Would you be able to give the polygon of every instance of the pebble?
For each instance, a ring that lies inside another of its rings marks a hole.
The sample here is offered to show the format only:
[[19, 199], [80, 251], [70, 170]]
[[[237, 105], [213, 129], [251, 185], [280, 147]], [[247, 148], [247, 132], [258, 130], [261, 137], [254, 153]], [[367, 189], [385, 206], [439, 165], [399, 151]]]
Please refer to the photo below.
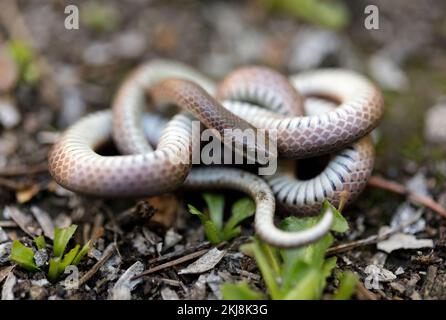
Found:
[[21, 115], [12, 99], [5, 97], [0, 97], [0, 123], [4, 128], [9, 129], [10, 129], [18, 125], [21, 120]]
[[139, 261], [137, 261], [129, 268], [125, 271], [123, 275], [119, 278], [114, 286], [111, 291], [110, 298], [113, 300], [131, 300], [131, 292], [136, 286], [138, 284], [143, 280], [140, 278], [135, 280], [131, 280], [134, 276], [138, 275], [144, 271], [144, 265]]
[[290, 70], [304, 70], [320, 66], [326, 57], [339, 51], [341, 44], [341, 40], [339, 36], [332, 32], [323, 30], [313, 29], [306, 29], [296, 35], [292, 41], [290, 49], [288, 65]]
[[36, 251], [34, 257], [35, 262], [38, 268], [39, 267], [44, 266], [48, 260], [48, 255], [45, 249], [41, 249], [41, 250]]
[[12, 242], [8, 242], [0, 244], [0, 264], [6, 263], [9, 259], [10, 251], [11, 253]]
[[88, 46], [83, 52], [83, 56], [82, 57], [84, 62], [88, 65], [97, 66], [101, 66], [110, 63], [113, 57], [113, 47], [111, 43], [99, 42], [94, 42]]
[[3, 243], [9, 240], [9, 238], [7, 234], [3, 229], [4, 228], [0, 227], [0, 243]]
[[114, 55], [121, 58], [133, 59], [143, 55], [144, 52], [147, 46], [147, 38], [141, 33], [133, 31], [128, 31], [123, 33], [119, 33], [112, 41], [112, 45], [114, 49]]
[[425, 123], [425, 136], [427, 141], [431, 143], [438, 144], [446, 143], [446, 104], [438, 104], [427, 111]]
[[378, 53], [370, 57], [368, 64], [369, 69], [372, 76], [378, 83], [384, 89], [396, 91], [400, 92], [408, 89], [409, 85], [409, 81], [405, 73], [398, 63], [389, 58], [384, 54]]

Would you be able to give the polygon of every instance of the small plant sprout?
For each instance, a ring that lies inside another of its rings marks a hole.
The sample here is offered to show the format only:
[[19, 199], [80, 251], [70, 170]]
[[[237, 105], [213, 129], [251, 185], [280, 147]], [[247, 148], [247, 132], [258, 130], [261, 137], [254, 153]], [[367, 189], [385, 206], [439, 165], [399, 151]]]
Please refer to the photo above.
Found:
[[204, 193], [203, 196], [208, 208], [207, 212], [203, 213], [191, 205], [189, 203], [188, 207], [191, 214], [197, 215], [204, 227], [204, 229], [207, 239], [213, 244], [217, 244], [231, 239], [237, 236], [241, 233], [241, 227], [238, 225], [245, 219], [254, 215], [255, 211], [255, 204], [249, 197], [244, 197], [235, 202], [232, 206], [231, 211], [231, 215], [228, 221], [224, 223], [223, 219], [225, 199], [223, 195], [212, 193]]
[[[329, 233], [318, 241], [305, 247], [296, 249], [277, 249], [266, 244], [256, 238], [251, 242], [241, 247], [242, 251], [249, 255], [254, 256], [258, 267], [261, 273], [269, 295], [252, 289], [244, 282], [236, 284], [226, 284], [222, 286], [222, 294], [225, 299], [261, 299], [298, 300], [321, 299], [326, 285], [326, 279], [331, 276], [336, 265], [336, 257], [326, 258], [326, 253], [334, 240], [333, 235]], [[345, 233], [348, 229], [348, 223], [336, 209], [327, 202], [325, 202], [321, 215], [314, 217], [301, 218], [291, 217], [286, 218], [282, 224], [282, 229], [292, 232], [304, 230], [311, 227], [317, 223], [325, 211], [331, 208], [335, 214], [335, 220], [331, 228], [332, 232]], [[336, 272], [339, 280], [339, 287], [332, 297], [334, 299], [349, 299], [356, 289], [357, 277], [351, 272]]]
[[[69, 265], [77, 265], [87, 253], [91, 245], [91, 241], [89, 241], [81, 248], [78, 244], [66, 253], [67, 247], [70, 240], [73, 236], [77, 228], [77, 225], [72, 225], [66, 228], [56, 228], [54, 233], [53, 248], [54, 257], [50, 258], [48, 270], [48, 279], [53, 282], [57, 281]], [[10, 260], [28, 271], [38, 271], [42, 270], [37, 266], [35, 259], [35, 253], [32, 248], [27, 247], [19, 241], [17, 240], [13, 242], [10, 256]], [[38, 251], [46, 250], [46, 241], [43, 235], [34, 238], [34, 243]]]
[[31, 248], [27, 247], [19, 241], [15, 240], [12, 245], [10, 259], [12, 261], [21, 267], [29, 271], [38, 271], [40, 270], [37, 266], [34, 260], [34, 252]]

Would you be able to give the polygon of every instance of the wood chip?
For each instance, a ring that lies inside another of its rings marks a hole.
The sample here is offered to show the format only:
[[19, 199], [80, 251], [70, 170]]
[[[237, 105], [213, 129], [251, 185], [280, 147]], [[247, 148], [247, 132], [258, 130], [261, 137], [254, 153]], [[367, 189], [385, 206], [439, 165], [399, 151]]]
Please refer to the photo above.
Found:
[[52, 240], [54, 239], [54, 225], [52, 220], [48, 213], [35, 206], [31, 206], [31, 211], [39, 224], [41, 227], [43, 231], [45, 236]]
[[176, 220], [178, 209], [178, 201], [176, 196], [172, 194], [165, 194], [159, 196], [151, 197], [146, 200], [148, 204], [156, 209], [155, 213], [151, 218], [149, 222], [151, 226], [160, 227], [167, 229], [172, 227]]
[[137, 275], [141, 274], [144, 269], [144, 265], [139, 261], [136, 261], [132, 266], [128, 268], [115, 284], [111, 291], [110, 300], [131, 300], [131, 292], [136, 286], [138, 284], [143, 280], [141, 279], [132, 279]]
[[11, 206], [6, 206], [4, 210], [4, 215], [6, 215], [10, 216], [25, 233], [32, 237], [34, 237], [36, 234], [32, 227], [31, 226], [33, 221], [32, 220], [31, 216], [28, 215], [19, 210], [17, 207]]
[[377, 244], [377, 249], [390, 253], [393, 251], [401, 249], [412, 249], [429, 248], [433, 248], [434, 245], [432, 239], [418, 239], [412, 235], [401, 233], [393, 234], [389, 239], [382, 241]]
[[163, 300], [179, 300], [179, 298], [176, 292], [173, 290], [167, 287], [165, 287], [161, 289], [161, 296]]
[[38, 184], [34, 184], [28, 188], [21, 190], [16, 192], [16, 198], [18, 203], [22, 204], [30, 201], [33, 197], [39, 193], [40, 189], [39, 185]]
[[13, 289], [17, 281], [17, 280], [13, 272], [10, 271], [5, 281], [1, 294], [1, 300], [14, 300], [14, 298]]
[[1, 226], [0, 227], [0, 243], [1, 243], [5, 242], [9, 240], [9, 237], [6, 232], [5, 232]]
[[5, 267], [1, 269], [0, 270], [0, 283], [5, 279], [14, 268], [14, 266], [7, 266], [9, 267]]
[[206, 272], [212, 269], [219, 263], [226, 253], [226, 250], [218, 250], [218, 248], [213, 248], [198, 260], [178, 272], [180, 274], [197, 274]]

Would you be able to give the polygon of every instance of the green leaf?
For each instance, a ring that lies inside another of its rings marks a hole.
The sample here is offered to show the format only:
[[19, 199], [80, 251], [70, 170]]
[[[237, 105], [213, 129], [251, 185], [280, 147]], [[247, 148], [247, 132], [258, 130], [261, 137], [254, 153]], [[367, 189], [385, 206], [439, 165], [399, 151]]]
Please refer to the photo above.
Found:
[[72, 225], [68, 227], [63, 229], [57, 228], [55, 228], [54, 235], [53, 249], [54, 253], [55, 256], [61, 258], [65, 251], [68, 244], [70, 240], [74, 234], [77, 228], [77, 225]]
[[222, 241], [219, 230], [218, 230], [213, 221], [210, 220], [207, 216], [202, 213], [192, 205], [188, 204], [189, 211], [190, 213], [198, 216], [200, 220], [203, 225], [205, 234], [208, 240], [213, 244], [217, 244], [221, 242]]
[[343, 2], [335, 1], [307, 0], [264, 0], [265, 5], [268, 7], [276, 8], [289, 14], [295, 15], [296, 17], [301, 18], [311, 23], [335, 30], [339, 30], [345, 28], [350, 19], [348, 10]]
[[268, 263], [268, 258], [262, 249], [259, 240], [255, 239], [253, 244], [251, 248], [254, 254], [256, 262], [260, 270], [265, 283], [269, 293], [272, 299], [280, 299], [281, 298], [279, 287], [277, 282], [278, 276], [274, 271], [273, 267]]
[[343, 233], [347, 232], [349, 230], [349, 226], [347, 221], [337, 209], [327, 201], [325, 201], [323, 207], [323, 212], [329, 208], [331, 208], [334, 214], [334, 221], [331, 230], [336, 232]]
[[221, 230], [223, 227], [224, 202], [224, 197], [222, 194], [212, 193], [203, 193], [203, 198], [205, 199], [209, 212], [209, 216], [210, 220], [212, 220], [218, 230]]
[[226, 224], [223, 230], [223, 236], [225, 240], [229, 240], [241, 233], [240, 232], [240, 229], [235, 227], [239, 224], [245, 219], [254, 215], [256, 207], [254, 201], [248, 197], [244, 197], [235, 202], [232, 207], [232, 214], [230, 218]]
[[309, 228], [313, 226], [320, 220], [321, 216], [319, 214], [318, 216], [310, 217], [300, 217], [290, 216], [284, 219], [281, 224], [281, 228], [289, 232], [295, 232], [302, 231]]
[[38, 271], [40, 270], [35, 263], [34, 258], [34, 253], [32, 249], [27, 247], [19, 241], [18, 240], [14, 240], [11, 250], [10, 259], [12, 261], [23, 268], [29, 271]]
[[60, 265], [61, 263], [60, 258], [51, 258], [49, 261], [48, 279], [53, 283], [57, 281], [59, 277], [60, 273]]
[[331, 275], [334, 268], [336, 267], [337, 257], [331, 257], [327, 259], [326, 259], [322, 267], [321, 278], [321, 282], [319, 288], [319, 296], [321, 297], [323, 293], [323, 291], [326, 286], [327, 278]]
[[197, 215], [200, 220], [202, 224], [206, 224], [204, 223], [209, 220], [209, 218], [193, 206], [190, 204], [188, 204], [188, 208], [190, 213], [194, 215]]
[[349, 271], [345, 272], [343, 272], [340, 278], [340, 284], [338, 289], [336, 293], [333, 298], [335, 300], [347, 300], [351, 298], [351, 297], [355, 292], [358, 280], [356, 275], [353, 273]]
[[121, 12], [117, 8], [113, 3], [101, 3], [97, 1], [85, 1], [80, 8], [80, 16], [82, 24], [91, 29], [98, 32], [108, 32], [116, 30], [119, 26], [122, 20]]
[[312, 268], [306, 274], [295, 286], [295, 287], [288, 292], [284, 298], [284, 300], [305, 300], [316, 299], [320, 298], [318, 290], [321, 276], [319, 270]]
[[255, 247], [254, 238], [252, 242], [245, 243], [241, 245], [240, 244], [239, 251], [248, 256], [254, 256], [254, 245]]
[[40, 71], [37, 64], [35, 60], [35, 53], [32, 47], [31, 47], [26, 43], [22, 41], [17, 40], [13, 40], [8, 42], [8, 48], [20, 73], [20, 78], [24, 83], [28, 84], [32, 84], [39, 80], [40, 75]]
[[250, 288], [246, 282], [242, 282], [235, 284], [224, 284], [221, 289], [223, 297], [223, 299], [228, 300], [262, 300], [266, 298], [263, 295], [263, 294]]
[[41, 235], [39, 236], [34, 238], [34, 241], [38, 250], [40, 250], [45, 249], [46, 245], [45, 239], [43, 235]]
[[222, 239], [220, 237], [219, 232], [216, 227], [213, 221], [209, 220], [204, 223], [204, 229], [207, 239], [213, 244], [217, 244], [221, 242], [222, 242]]
[[289, 265], [285, 268], [284, 266], [282, 273], [282, 286], [281, 290], [284, 296], [301, 281], [302, 281], [313, 268], [302, 259], [296, 259], [293, 263], [289, 263]]
[[87, 242], [82, 248], [73, 260], [71, 264], [74, 265], [80, 264], [79, 263], [88, 252], [90, 248], [91, 242], [91, 240]]
[[81, 246], [77, 245], [66, 254], [64, 256], [62, 260], [59, 265], [59, 275], [64, 272], [65, 268], [72, 263], [72, 262], [78, 253]]

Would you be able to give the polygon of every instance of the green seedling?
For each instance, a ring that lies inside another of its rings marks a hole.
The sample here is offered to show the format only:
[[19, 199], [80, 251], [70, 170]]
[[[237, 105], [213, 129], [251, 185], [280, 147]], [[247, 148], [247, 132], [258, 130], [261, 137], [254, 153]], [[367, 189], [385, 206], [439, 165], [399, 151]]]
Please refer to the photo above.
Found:
[[11, 262], [12, 261], [23, 268], [29, 271], [38, 271], [40, 270], [35, 263], [34, 258], [34, 252], [31, 248], [27, 247], [19, 241], [15, 240], [12, 245], [10, 257]]
[[198, 216], [204, 227], [204, 229], [207, 239], [213, 244], [217, 244], [231, 239], [237, 236], [241, 233], [241, 227], [238, 225], [245, 219], [254, 215], [255, 211], [255, 204], [249, 197], [243, 197], [234, 203], [231, 209], [231, 215], [228, 221], [224, 224], [223, 217], [225, 200], [222, 194], [206, 193], [202, 195], [206, 202], [208, 209], [206, 213], [203, 213], [191, 205], [189, 204], [188, 206], [190, 213]]
[[263, 3], [266, 8], [284, 12], [295, 16], [300, 19], [304, 19], [310, 23], [334, 30], [341, 30], [349, 24], [350, 20], [350, 15], [348, 9], [344, 3], [340, 1], [308, 0], [263, 0]]
[[12, 57], [16, 65], [19, 72], [19, 80], [23, 83], [28, 85], [32, 85], [36, 83], [39, 79], [41, 75], [38, 65], [36, 54], [33, 48], [24, 42], [17, 40], [11, 40], [7, 42], [7, 46]]
[[[89, 241], [81, 248], [77, 245], [65, 254], [69, 242], [78, 227], [76, 225], [72, 225], [66, 228], [56, 228], [54, 233], [53, 248], [54, 257], [49, 258], [48, 279], [53, 282], [56, 282], [64, 272], [66, 267], [70, 265], [77, 265], [87, 253], [91, 245], [91, 241]], [[35, 264], [35, 253], [32, 248], [27, 247], [16, 239], [13, 243], [10, 256], [10, 260], [28, 271], [38, 271], [42, 270]], [[37, 250], [46, 250], [46, 243], [43, 235], [34, 238], [34, 242]]]
[[[326, 258], [326, 254], [334, 239], [332, 234], [328, 233], [318, 241], [305, 247], [296, 249], [278, 249], [268, 245], [256, 238], [252, 242], [241, 247], [242, 251], [249, 255], [254, 256], [259, 269], [261, 273], [269, 295], [256, 290], [252, 289], [244, 282], [236, 284], [226, 284], [222, 286], [222, 294], [225, 299], [259, 299], [298, 300], [321, 299], [326, 285], [327, 278], [331, 276], [336, 265], [336, 257]], [[331, 232], [345, 233], [348, 229], [348, 223], [335, 208], [326, 201], [320, 216], [304, 218], [288, 217], [282, 222], [282, 229], [292, 232], [302, 231], [315, 225], [327, 210], [333, 210], [335, 217]], [[338, 278], [340, 282], [337, 292], [333, 295], [332, 299], [349, 299], [354, 292], [357, 280], [356, 276], [350, 272], [340, 272]]]

